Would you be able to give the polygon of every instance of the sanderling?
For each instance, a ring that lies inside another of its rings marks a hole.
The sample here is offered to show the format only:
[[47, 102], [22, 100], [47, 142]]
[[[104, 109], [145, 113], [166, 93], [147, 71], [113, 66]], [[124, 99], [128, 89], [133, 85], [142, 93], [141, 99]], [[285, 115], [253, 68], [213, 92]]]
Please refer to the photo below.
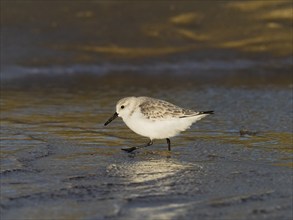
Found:
[[169, 138], [173, 137], [177, 135], [181, 132], [189, 128], [195, 122], [210, 114], [213, 114], [213, 111], [195, 111], [179, 107], [166, 101], [161, 100], [149, 97], [127, 97], [118, 101], [116, 107], [116, 111], [112, 117], [104, 124], [106, 126], [117, 117], [121, 117], [126, 125], [133, 131], [141, 136], [148, 137], [150, 140], [146, 145], [126, 148], [121, 149], [130, 152], [140, 148], [145, 147], [152, 145], [154, 139], [166, 139], [167, 141], [169, 152], [171, 149], [171, 143]]

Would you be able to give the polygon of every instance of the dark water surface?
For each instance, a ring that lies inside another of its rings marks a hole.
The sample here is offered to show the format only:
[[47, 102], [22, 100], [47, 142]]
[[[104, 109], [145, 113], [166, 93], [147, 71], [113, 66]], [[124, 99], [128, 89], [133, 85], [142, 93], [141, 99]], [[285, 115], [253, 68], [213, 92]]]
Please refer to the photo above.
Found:
[[[290, 111], [292, 103], [291, 90], [283, 88], [234, 88], [205, 87], [184, 89], [135, 88], [135, 94], [163, 97], [168, 100], [197, 109], [214, 109], [216, 114], [206, 118], [178, 137], [172, 139], [173, 146], [172, 153], [168, 153], [165, 141], [156, 140], [153, 146], [133, 154], [122, 152], [121, 147], [140, 145], [148, 140], [133, 134], [119, 119], [106, 127], [102, 125], [112, 113], [116, 99], [134, 93], [134, 91], [120, 89], [119, 93], [109, 90], [66, 92], [58, 91], [49, 93], [45, 91], [6, 91], [2, 97], [1, 130], [1, 212], [4, 219], [23, 219], [23, 217], [37, 219], [98, 219], [106, 217], [122, 219], [136, 219], [142, 216], [147, 219], [235, 219], [268, 219], [275, 218], [290, 219], [292, 214], [292, 116]], [[246, 129], [257, 132], [256, 134], [240, 136], [240, 129]]]
[[[292, 3], [288, 1], [214, 1], [158, 2], [146, 1], [140, 2], [72, 1], [1, 1], [1, 219], [208, 219], [292, 219], [293, 200], [292, 145]], [[207, 117], [179, 136], [171, 139], [173, 152], [168, 152], [165, 140], [155, 140], [154, 145], [131, 154], [120, 151], [122, 147], [139, 145], [149, 141], [129, 130], [119, 118], [106, 127], [102, 124], [114, 113], [115, 104], [121, 97], [132, 96], [150, 96], [170, 101], [180, 106], [197, 110], [214, 110], [215, 114]]]

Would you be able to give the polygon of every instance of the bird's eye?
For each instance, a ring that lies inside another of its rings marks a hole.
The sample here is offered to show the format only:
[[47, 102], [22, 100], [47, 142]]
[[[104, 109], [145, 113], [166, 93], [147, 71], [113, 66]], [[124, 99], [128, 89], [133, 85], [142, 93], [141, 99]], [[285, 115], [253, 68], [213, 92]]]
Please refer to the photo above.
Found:
[[123, 105], [122, 104], [121, 109], [124, 109], [125, 106]]

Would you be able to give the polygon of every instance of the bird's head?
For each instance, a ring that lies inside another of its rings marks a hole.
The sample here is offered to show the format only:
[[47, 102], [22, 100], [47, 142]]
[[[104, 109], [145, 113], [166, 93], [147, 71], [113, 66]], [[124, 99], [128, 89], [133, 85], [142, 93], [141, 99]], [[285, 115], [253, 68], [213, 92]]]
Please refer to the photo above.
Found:
[[116, 111], [112, 117], [104, 124], [105, 126], [107, 125], [116, 118], [119, 117], [123, 118], [124, 119], [128, 117], [132, 114], [136, 104], [136, 97], [127, 97], [122, 99], [121, 99], [117, 102], [116, 107]]

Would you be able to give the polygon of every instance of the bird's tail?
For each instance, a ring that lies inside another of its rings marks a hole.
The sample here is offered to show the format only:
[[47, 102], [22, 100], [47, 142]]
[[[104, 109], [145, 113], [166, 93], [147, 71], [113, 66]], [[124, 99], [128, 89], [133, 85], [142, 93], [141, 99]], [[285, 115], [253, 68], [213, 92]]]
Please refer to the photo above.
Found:
[[214, 111], [202, 111], [198, 113], [198, 115], [205, 114], [214, 114]]

